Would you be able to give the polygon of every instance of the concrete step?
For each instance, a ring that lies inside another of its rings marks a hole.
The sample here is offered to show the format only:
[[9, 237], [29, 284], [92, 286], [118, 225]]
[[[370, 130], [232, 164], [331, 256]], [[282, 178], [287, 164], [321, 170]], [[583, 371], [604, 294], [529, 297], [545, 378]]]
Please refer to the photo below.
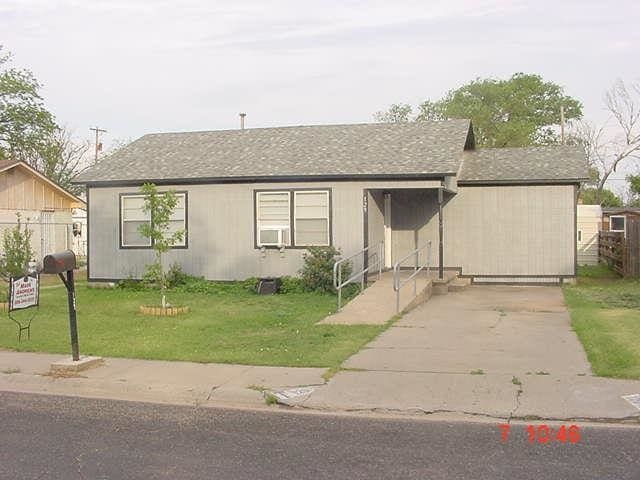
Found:
[[436, 283], [434, 282], [432, 289], [432, 294], [435, 295], [444, 295], [449, 293], [449, 288], [447, 283]]
[[471, 279], [469, 278], [456, 278], [448, 284], [448, 290], [449, 292], [453, 292], [464, 291], [471, 283]]

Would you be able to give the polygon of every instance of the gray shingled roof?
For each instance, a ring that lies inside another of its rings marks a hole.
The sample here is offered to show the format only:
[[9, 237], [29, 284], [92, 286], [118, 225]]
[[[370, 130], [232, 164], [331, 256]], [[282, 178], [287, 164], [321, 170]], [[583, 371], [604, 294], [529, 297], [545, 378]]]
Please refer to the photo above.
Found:
[[122, 181], [197, 179], [220, 179], [303, 176], [414, 175], [456, 174], [459, 168], [470, 126], [469, 120], [449, 120], [445, 121], [398, 124], [366, 124], [288, 127], [238, 130], [148, 134], [142, 137], [108, 157], [76, 178], [75, 183]]
[[463, 164], [457, 180], [461, 183], [514, 182], [540, 182], [547, 183], [556, 182], [579, 181], [588, 179], [588, 168], [584, 152], [580, 147], [572, 146], [546, 146], [544, 147], [505, 148], [486, 148], [463, 152]]

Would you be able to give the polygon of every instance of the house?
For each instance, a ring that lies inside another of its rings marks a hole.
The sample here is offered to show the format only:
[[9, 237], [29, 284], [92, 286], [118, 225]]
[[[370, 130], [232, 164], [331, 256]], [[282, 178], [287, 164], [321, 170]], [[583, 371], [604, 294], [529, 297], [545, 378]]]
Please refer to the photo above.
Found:
[[631, 218], [640, 220], [640, 208], [634, 207], [623, 207], [619, 208], [603, 208], [602, 213], [602, 231], [626, 232], [627, 219]]
[[73, 244], [72, 249], [77, 256], [86, 257], [87, 233], [87, 217], [85, 208], [76, 208], [72, 210], [72, 220]]
[[170, 252], [168, 262], [178, 262], [186, 272], [211, 279], [230, 280], [258, 276], [296, 275], [302, 265], [305, 248], [312, 245], [333, 245], [349, 256], [368, 246], [383, 245], [386, 268], [426, 242], [432, 241], [431, 264], [440, 270], [455, 269], [476, 281], [507, 282], [559, 282], [576, 274], [576, 229], [577, 187], [588, 175], [584, 152], [571, 146], [491, 149], [476, 149], [469, 119], [399, 124], [366, 124], [311, 126], [152, 134], [143, 136], [80, 175], [76, 181], [87, 185], [89, 278], [94, 281], [112, 281], [130, 276], [140, 277], [153, 254], [149, 240], [139, 234], [138, 227], [151, 219], [143, 212], [139, 186], [146, 181], [177, 192], [180, 203], [173, 216], [173, 228], [188, 231], [184, 241]]
[[596, 265], [598, 262], [598, 235], [602, 225], [602, 209], [600, 205], [589, 205], [579, 204], [577, 208], [577, 235], [576, 239], [577, 245], [578, 265]]
[[0, 163], [0, 233], [15, 226], [19, 212], [22, 224], [28, 224], [32, 234], [31, 244], [36, 256], [36, 260], [42, 260], [43, 256], [53, 252], [72, 248], [73, 242], [72, 210], [76, 208], [86, 208], [85, 202], [45, 176], [29, 165], [23, 162], [3, 160]]

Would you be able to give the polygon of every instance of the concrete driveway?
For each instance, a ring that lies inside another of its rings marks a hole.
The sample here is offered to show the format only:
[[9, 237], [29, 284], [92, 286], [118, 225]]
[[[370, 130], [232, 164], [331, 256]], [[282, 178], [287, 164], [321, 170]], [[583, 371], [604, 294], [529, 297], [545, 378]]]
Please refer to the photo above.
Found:
[[564, 303], [560, 287], [536, 286], [471, 286], [464, 291], [433, 297], [425, 304], [409, 313], [372, 343], [346, 362], [344, 367], [378, 371], [453, 373], [498, 373], [516, 375], [572, 374], [577, 375], [590, 374], [590, 367], [583, 349], [570, 325], [570, 318]]
[[640, 393], [640, 382], [594, 377], [582, 346], [570, 326], [570, 320], [560, 287], [496, 286], [470, 286], [466, 290], [433, 297], [426, 303], [406, 315], [375, 340], [345, 362], [345, 369], [337, 373], [326, 385], [316, 388], [314, 392], [288, 404], [325, 409], [434, 413], [449, 412], [488, 416], [506, 419], [535, 417], [549, 419], [622, 419], [637, 418], [640, 412], [624, 399], [624, 395]]

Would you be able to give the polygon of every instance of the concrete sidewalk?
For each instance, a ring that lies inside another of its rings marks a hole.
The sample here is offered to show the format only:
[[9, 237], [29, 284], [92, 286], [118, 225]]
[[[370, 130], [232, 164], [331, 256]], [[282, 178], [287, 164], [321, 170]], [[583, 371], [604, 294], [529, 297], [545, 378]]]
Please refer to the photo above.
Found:
[[341, 371], [326, 384], [322, 376], [326, 369], [270, 367], [136, 360], [107, 358], [104, 365], [70, 377], [58, 377], [48, 374], [50, 363], [60, 360], [61, 355], [0, 351], [0, 391], [8, 391], [199, 406], [214, 406], [248, 408], [273, 408], [266, 405], [262, 389], [289, 397], [280, 399], [281, 404], [313, 410], [374, 413], [423, 414], [447, 413], [462, 418], [472, 415], [480, 417], [501, 419], [534, 418], [561, 420], [573, 419], [614, 421], [629, 420], [640, 421], [640, 411], [621, 398], [622, 395], [640, 393], [640, 381], [627, 381], [575, 375], [529, 375], [522, 377], [521, 385], [513, 384], [513, 375], [502, 373], [479, 375], [448, 373], [375, 371]]
[[377, 338], [343, 364], [343, 369], [327, 382], [321, 377], [327, 369], [271, 367], [136, 360], [107, 358], [104, 365], [67, 378], [49, 375], [50, 364], [64, 357], [60, 355], [0, 351], [0, 390], [206, 406], [227, 406], [267, 408], [263, 389], [274, 394], [282, 404], [315, 410], [381, 412], [419, 415], [441, 413], [465, 418], [470, 415], [492, 419], [524, 419], [625, 421], [640, 422], [640, 410], [622, 397], [640, 393], [640, 381], [607, 379], [593, 376], [583, 348], [573, 331], [560, 287], [471, 286], [465, 290], [437, 296], [405, 315]]
[[67, 377], [54, 376], [49, 373], [50, 365], [64, 357], [63, 355], [0, 351], [0, 390], [88, 397], [187, 405], [257, 407], [266, 407], [262, 389], [282, 389], [302, 385], [324, 385], [322, 375], [327, 369], [319, 368], [295, 368], [173, 362], [106, 358], [104, 365]]

